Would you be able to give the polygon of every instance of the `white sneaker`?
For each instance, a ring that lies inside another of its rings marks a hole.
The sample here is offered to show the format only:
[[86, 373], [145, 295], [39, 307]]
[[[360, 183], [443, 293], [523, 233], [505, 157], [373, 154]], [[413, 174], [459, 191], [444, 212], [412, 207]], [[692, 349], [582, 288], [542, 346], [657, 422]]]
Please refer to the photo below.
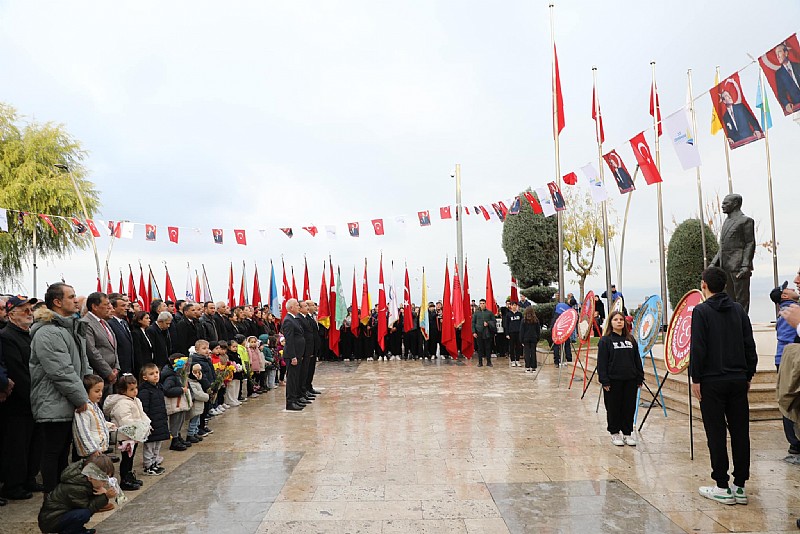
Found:
[[525, 371], [527, 373], [532, 373], [533, 371], [534, 370], [530, 368], [526, 368]]
[[736, 500], [730, 488], [720, 488], [716, 486], [705, 486], [699, 488], [699, 492], [702, 496], [725, 505], [736, 505]]
[[221, 413], [219, 412], [218, 412], [216, 408], [212, 408], [214, 409], [209, 410], [209, 415], [216, 416], [217, 416]]
[[731, 486], [731, 491], [735, 500], [736, 504], [740, 504], [747, 505], [748, 501], [746, 493], [744, 487], [740, 487], [733, 484]]
[[631, 446], [635, 446], [638, 444], [637, 443], [636, 439], [632, 436], [623, 436], [623, 440], [625, 445]]
[[222, 404], [223, 409], [228, 409], [232, 406], [227, 403], [223, 403], [225, 404]]
[[616, 433], [611, 435], [611, 440], [613, 445], [618, 446], [623, 446], [626, 444], [625, 443], [621, 434], [622, 433]]

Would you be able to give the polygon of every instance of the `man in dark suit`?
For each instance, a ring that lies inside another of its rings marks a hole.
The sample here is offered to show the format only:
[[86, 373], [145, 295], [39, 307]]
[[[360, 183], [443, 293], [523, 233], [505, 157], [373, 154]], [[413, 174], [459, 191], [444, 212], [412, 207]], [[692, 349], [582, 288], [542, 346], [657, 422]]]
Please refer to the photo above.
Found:
[[620, 192], [625, 193], [634, 190], [634, 185], [630, 175], [626, 169], [622, 166], [617, 164], [617, 161], [613, 158], [609, 158], [609, 163], [618, 186]]
[[731, 145], [738, 143], [752, 137], [759, 138], [763, 137], [763, 133], [757, 120], [750, 110], [742, 103], [734, 103], [729, 91], [721, 91], [720, 98], [725, 106], [726, 110], [722, 118], [728, 140]]
[[318, 337], [318, 331], [314, 319], [311, 317], [309, 301], [304, 300], [299, 302], [299, 314], [298, 318], [301, 322], [303, 327], [304, 347], [304, 356], [301, 368], [300, 383], [301, 399], [309, 403], [313, 402], [315, 395], [309, 393], [307, 386], [307, 382], [309, 374], [311, 359], [314, 354], [315, 346], [315, 341]]
[[153, 356], [153, 361], [161, 370], [168, 362], [168, 357], [173, 353], [172, 346], [172, 339], [169, 332], [173, 319], [172, 314], [167, 311], [162, 311], [158, 316], [156, 322], [152, 324], [146, 329], [146, 333], [152, 342]]
[[218, 332], [217, 325], [215, 320], [216, 310], [216, 306], [213, 302], [209, 301], [204, 303], [203, 308], [203, 313], [199, 319], [200, 326], [202, 330], [202, 338], [210, 342], [218, 342], [220, 338]]
[[308, 313], [306, 319], [308, 326], [308, 330], [312, 333], [313, 341], [313, 345], [303, 386], [304, 392], [312, 399], [321, 393], [313, 388], [313, 380], [315, 372], [316, 361], [321, 354], [322, 346], [322, 338], [320, 334], [320, 326], [317, 321], [316, 314], [318, 305], [309, 299], [306, 303], [308, 307]]
[[195, 342], [201, 338], [201, 331], [198, 319], [201, 314], [202, 307], [198, 304], [189, 302], [184, 304], [183, 313], [184, 319], [178, 323], [177, 329], [178, 335], [178, 344], [175, 350], [185, 355], [189, 355], [189, 348], [194, 346]]
[[780, 66], [775, 73], [777, 97], [781, 106], [786, 114], [793, 113], [800, 104], [800, 63], [790, 61], [787, 44], [782, 43], [774, 49]]
[[287, 313], [283, 321], [281, 329], [285, 339], [284, 352], [284, 358], [287, 364], [286, 391], [286, 409], [292, 411], [301, 411], [307, 403], [301, 400], [301, 371], [305, 350], [305, 342], [303, 325], [299, 319], [299, 304], [297, 299], [289, 299], [286, 304]]
[[722, 211], [728, 215], [722, 227], [719, 250], [709, 265], [719, 267], [727, 273], [726, 293], [743, 307], [745, 312], [749, 312], [750, 290], [750, 280], [753, 268], [753, 259], [755, 251], [754, 220], [741, 212], [742, 200], [741, 194], [729, 194], [722, 200]]
[[217, 330], [219, 340], [223, 340], [230, 341], [235, 335], [237, 333], [229, 317], [230, 311], [226, 303], [222, 301], [218, 301], [215, 306], [216, 312], [213, 317]]
[[113, 385], [117, 379], [120, 367], [117, 352], [116, 339], [107, 321], [111, 315], [111, 305], [105, 293], [95, 292], [88, 295], [86, 299], [87, 314], [80, 321], [86, 324], [85, 334], [86, 338], [86, 353], [91, 368], [105, 381], [104, 397], [110, 394]]
[[127, 317], [128, 308], [130, 303], [128, 297], [117, 293], [113, 293], [108, 296], [112, 309], [112, 314], [108, 321], [108, 323], [114, 333], [117, 344], [117, 353], [121, 372], [133, 374], [134, 376], [138, 375], [138, 371], [141, 367], [141, 362], [136, 362], [134, 356], [133, 343], [133, 339]]

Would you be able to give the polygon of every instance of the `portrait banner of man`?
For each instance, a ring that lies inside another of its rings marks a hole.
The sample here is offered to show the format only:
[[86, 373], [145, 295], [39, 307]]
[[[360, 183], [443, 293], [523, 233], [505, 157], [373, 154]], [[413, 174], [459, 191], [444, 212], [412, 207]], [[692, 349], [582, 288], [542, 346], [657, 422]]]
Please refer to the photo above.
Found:
[[426, 211], [422, 211], [418, 212], [418, 217], [420, 226], [430, 226], [431, 222], [430, 218], [430, 214], [428, 210], [424, 210]]
[[156, 241], [156, 225], [146, 224], [145, 235], [147, 241]]
[[624, 163], [615, 149], [602, 156], [614, 176], [616, 183], [621, 194], [625, 194], [635, 190], [635, 186], [631, 177]]
[[221, 229], [212, 229], [212, 234], [214, 243], [217, 244], [223, 244], [223, 230]]
[[745, 98], [738, 72], [735, 73], [716, 86], [711, 88], [709, 92], [712, 102], [722, 123], [730, 148], [734, 149], [757, 140], [763, 138], [763, 132], [757, 120]]
[[800, 45], [798, 41], [797, 34], [793, 34], [763, 55], [759, 59], [759, 63], [765, 76], [786, 117], [800, 110]]
[[556, 211], [561, 211], [565, 210], [565, 201], [562, 193], [558, 184], [554, 181], [547, 183], [550, 195], [553, 201], [553, 205]]

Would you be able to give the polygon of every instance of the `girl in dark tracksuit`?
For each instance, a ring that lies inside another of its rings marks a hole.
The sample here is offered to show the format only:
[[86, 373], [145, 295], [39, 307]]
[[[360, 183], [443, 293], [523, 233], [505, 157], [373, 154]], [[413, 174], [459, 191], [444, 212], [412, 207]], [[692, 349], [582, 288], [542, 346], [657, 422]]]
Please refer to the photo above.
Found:
[[607, 428], [612, 438], [612, 443], [617, 446], [629, 445], [635, 446], [636, 442], [632, 434], [637, 392], [644, 382], [644, 372], [637, 344], [630, 333], [623, 313], [615, 310], [609, 317], [605, 333], [598, 343], [597, 367], [599, 379], [604, 391], [604, 402], [607, 414]]
[[529, 306], [524, 312], [520, 327], [520, 340], [522, 344], [525, 362], [526, 372], [534, 372], [537, 368], [537, 362], [536, 347], [539, 341], [541, 329], [533, 306]]

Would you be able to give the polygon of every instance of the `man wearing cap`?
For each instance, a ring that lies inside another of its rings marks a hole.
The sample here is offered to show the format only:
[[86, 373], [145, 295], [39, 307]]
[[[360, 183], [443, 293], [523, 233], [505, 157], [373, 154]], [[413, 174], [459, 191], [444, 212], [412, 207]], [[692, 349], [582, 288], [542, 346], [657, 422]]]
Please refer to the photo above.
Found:
[[3, 361], [14, 387], [6, 402], [0, 403], [0, 427], [2, 431], [3, 441], [0, 447], [4, 452], [0, 459], [0, 477], [5, 481], [0, 497], [15, 500], [30, 499], [33, 491], [42, 491], [43, 487], [34, 480], [40, 468], [42, 442], [41, 427], [35, 423], [31, 407], [31, 378], [29, 366], [31, 350], [31, 341], [29, 330], [33, 323], [33, 315], [32, 308], [38, 299], [15, 296], [8, 299], [4, 307], [8, 317], [8, 325], [0, 331], [0, 345]]
[[41, 471], [44, 489], [48, 494], [57, 485], [61, 473], [68, 464], [69, 449], [72, 443], [72, 423], [75, 412], [81, 413], [87, 409], [88, 398], [81, 377], [94, 373], [86, 357], [84, 330], [87, 324], [74, 318], [74, 314], [79, 311], [75, 289], [65, 283], [56, 283], [49, 286], [45, 294], [45, 308], [38, 308], [34, 316], [35, 322], [31, 328], [31, 353], [29, 366], [31, 377], [31, 404], [34, 420], [42, 425], [44, 441], [41, 465]]
[[0, 330], [2, 330], [8, 323], [6, 308], [6, 298], [0, 296]]
[[[775, 359], [776, 369], [780, 370], [780, 365], [783, 352], [786, 346], [794, 341], [796, 335], [795, 328], [783, 317], [779, 313], [776, 322], [776, 331], [777, 343]], [[788, 287], [788, 281], [785, 281], [782, 285], [775, 288], [770, 292], [770, 299], [783, 310], [792, 305], [797, 303], [800, 296], [796, 290]], [[800, 441], [794, 431], [794, 422], [784, 416], [783, 419], [783, 427], [786, 439], [789, 443], [789, 454], [800, 454]]]

